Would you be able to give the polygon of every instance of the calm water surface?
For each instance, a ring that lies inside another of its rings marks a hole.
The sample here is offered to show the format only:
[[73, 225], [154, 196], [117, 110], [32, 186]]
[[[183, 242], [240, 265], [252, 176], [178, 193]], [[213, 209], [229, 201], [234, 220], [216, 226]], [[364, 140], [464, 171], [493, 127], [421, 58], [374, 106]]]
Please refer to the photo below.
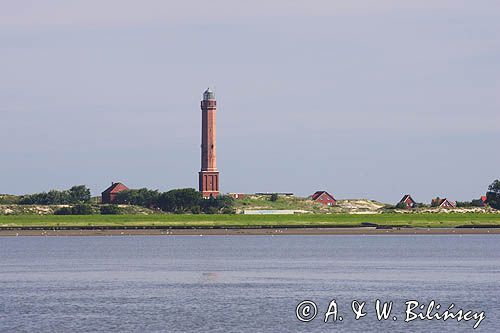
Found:
[[[476, 332], [500, 332], [500, 236], [473, 236], [438, 235], [434, 236], [200, 236], [76, 237], [32, 237], [0, 238], [0, 332], [150, 332], [154, 331], [173, 332], [401, 332], [470, 332], [475, 322], [437, 321], [416, 321], [404, 323], [405, 300], [414, 299], [426, 303], [434, 299], [445, 307], [452, 303], [458, 308], [486, 312], [486, 317]], [[305, 299], [316, 301], [319, 314], [312, 322], [300, 323], [295, 316], [295, 306]], [[398, 320], [377, 321], [374, 311], [375, 299], [394, 302], [393, 314]], [[337, 301], [343, 321], [323, 323], [321, 318], [332, 298]], [[367, 316], [355, 321], [350, 306], [352, 300], [366, 301]]]

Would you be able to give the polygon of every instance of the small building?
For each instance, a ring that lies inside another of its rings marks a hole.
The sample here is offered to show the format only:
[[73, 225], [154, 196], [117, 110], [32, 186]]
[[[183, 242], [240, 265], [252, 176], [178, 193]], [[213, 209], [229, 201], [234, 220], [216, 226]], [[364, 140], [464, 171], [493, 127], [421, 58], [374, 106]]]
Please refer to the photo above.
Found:
[[241, 193], [228, 193], [228, 196], [232, 197], [232, 198], [237, 200], [239, 199], [243, 199], [248, 196], [246, 195], [248, 194]]
[[335, 206], [337, 202], [335, 198], [330, 194], [326, 191], [317, 191], [311, 196], [311, 200], [322, 204], [326, 206]]
[[446, 198], [442, 198], [436, 197], [438, 198], [433, 199], [431, 203], [432, 208], [433, 207], [446, 208], [456, 208], [456, 203], [453, 201], [449, 200]]
[[415, 208], [417, 203], [415, 202], [409, 194], [406, 194], [399, 202], [397, 206], [409, 209]]
[[113, 182], [110, 187], [109, 187], [104, 191], [102, 192], [101, 201], [104, 204], [113, 204], [116, 202], [116, 198], [117, 194], [124, 191], [129, 190], [129, 188], [123, 184], [119, 182]]

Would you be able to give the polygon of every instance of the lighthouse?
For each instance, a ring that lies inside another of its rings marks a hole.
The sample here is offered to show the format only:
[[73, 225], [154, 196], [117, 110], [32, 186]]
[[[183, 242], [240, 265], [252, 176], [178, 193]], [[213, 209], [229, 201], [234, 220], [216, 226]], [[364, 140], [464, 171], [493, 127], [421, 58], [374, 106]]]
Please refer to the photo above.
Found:
[[201, 157], [201, 170], [199, 173], [199, 190], [204, 198], [217, 197], [219, 194], [219, 172], [217, 168], [216, 157], [216, 101], [213, 91], [208, 88], [203, 95], [203, 100], [201, 101], [202, 119]]

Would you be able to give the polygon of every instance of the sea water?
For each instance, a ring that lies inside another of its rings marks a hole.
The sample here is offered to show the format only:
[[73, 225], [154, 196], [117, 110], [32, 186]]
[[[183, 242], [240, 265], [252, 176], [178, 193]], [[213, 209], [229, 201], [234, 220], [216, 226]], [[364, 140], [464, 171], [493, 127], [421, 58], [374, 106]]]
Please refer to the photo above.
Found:
[[[452, 310], [482, 312], [485, 317], [475, 331], [482, 332], [500, 332], [500, 235], [468, 235], [360, 236], [191, 236], [0, 237], [0, 332], [296, 332], [403, 332], [471, 332], [476, 321], [456, 320], [416, 319], [405, 322], [408, 301], [416, 301], [427, 307], [432, 300], [446, 310], [453, 304]], [[387, 319], [378, 320], [375, 305], [377, 301], [393, 308]], [[355, 320], [357, 306], [363, 304], [364, 316]], [[296, 306], [305, 301], [310, 302], [307, 311]], [[329, 308], [336, 313], [324, 319]], [[301, 318], [305, 314], [311, 318]]]

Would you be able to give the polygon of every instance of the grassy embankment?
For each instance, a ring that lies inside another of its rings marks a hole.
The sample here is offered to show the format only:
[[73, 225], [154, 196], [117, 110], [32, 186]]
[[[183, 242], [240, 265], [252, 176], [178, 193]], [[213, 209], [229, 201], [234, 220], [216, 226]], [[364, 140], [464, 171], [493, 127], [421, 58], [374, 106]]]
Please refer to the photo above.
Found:
[[500, 214], [474, 213], [433, 213], [407, 214], [387, 213], [385, 214], [320, 214], [288, 215], [188, 215], [165, 214], [145, 215], [96, 215], [78, 216], [24, 215], [0, 216], [0, 227], [64, 227], [68, 226], [79, 227], [99, 226], [132, 227], [150, 226], [175, 227], [258, 227], [266, 226], [285, 227], [317, 226], [322, 227], [362, 226], [362, 223], [373, 223], [378, 225], [395, 226], [406, 226], [431, 228], [453, 227], [465, 225], [473, 226], [490, 225], [500, 225]]

